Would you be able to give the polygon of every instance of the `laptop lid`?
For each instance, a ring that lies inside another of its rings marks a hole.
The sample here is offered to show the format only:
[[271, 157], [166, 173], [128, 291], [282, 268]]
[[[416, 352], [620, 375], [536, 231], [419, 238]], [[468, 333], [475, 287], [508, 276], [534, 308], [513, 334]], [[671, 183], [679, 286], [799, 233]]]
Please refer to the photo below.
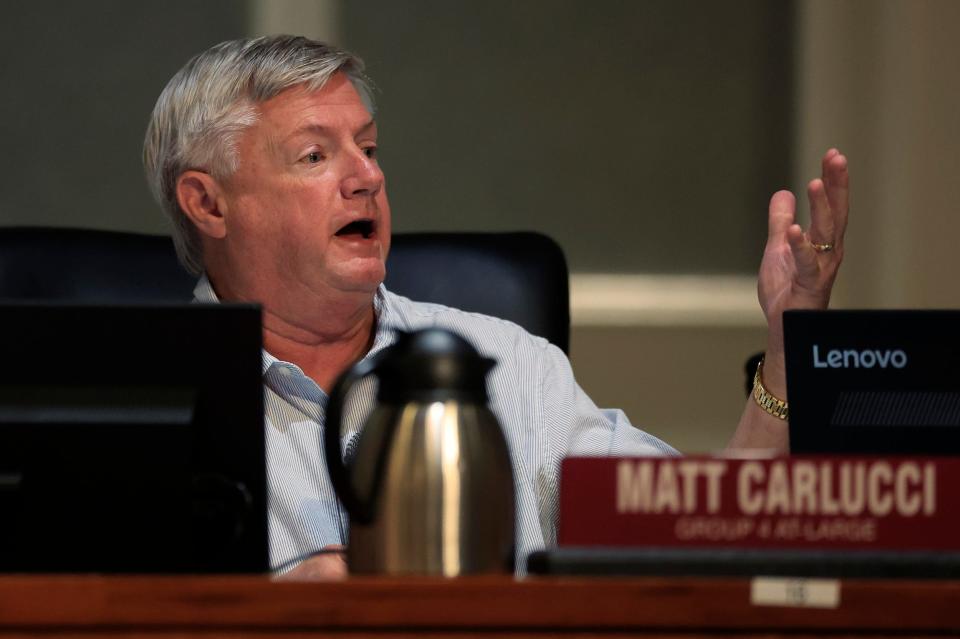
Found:
[[789, 311], [784, 314], [787, 383], [790, 408], [790, 444], [792, 453], [854, 453], [960, 455], [960, 372], [956, 364], [960, 355], [960, 311], [908, 310], [862, 310], [858, 311]]

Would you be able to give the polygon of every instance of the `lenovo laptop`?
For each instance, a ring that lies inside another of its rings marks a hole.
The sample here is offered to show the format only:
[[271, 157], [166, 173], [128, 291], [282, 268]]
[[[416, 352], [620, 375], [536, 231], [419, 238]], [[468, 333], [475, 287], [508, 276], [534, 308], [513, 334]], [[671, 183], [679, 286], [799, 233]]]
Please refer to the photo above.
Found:
[[864, 310], [860, 311], [789, 311], [784, 314], [787, 382], [790, 411], [790, 445], [793, 454], [838, 453], [960, 455], [960, 334], [960, 311], [908, 310]]

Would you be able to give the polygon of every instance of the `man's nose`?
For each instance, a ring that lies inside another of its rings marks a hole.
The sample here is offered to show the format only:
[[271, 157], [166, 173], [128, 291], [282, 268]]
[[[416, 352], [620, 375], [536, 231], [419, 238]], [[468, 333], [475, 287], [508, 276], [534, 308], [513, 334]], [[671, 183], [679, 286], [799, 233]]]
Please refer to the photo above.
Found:
[[366, 155], [365, 151], [361, 151], [355, 156], [350, 158], [351, 164], [346, 177], [340, 184], [343, 198], [367, 197], [377, 195], [383, 186], [384, 176], [376, 160]]

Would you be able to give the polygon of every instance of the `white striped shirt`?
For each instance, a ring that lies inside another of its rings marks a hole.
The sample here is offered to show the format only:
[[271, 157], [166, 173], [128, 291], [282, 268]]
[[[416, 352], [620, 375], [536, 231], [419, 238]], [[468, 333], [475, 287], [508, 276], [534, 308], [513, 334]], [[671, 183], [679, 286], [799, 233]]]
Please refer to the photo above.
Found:
[[[559, 463], [567, 455], [678, 454], [671, 446], [631, 425], [622, 411], [597, 408], [576, 382], [567, 357], [557, 347], [505, 320], [433, 304], [415, 302], [380, 287], [374, 299], [377, 321], [376, 336], [367, 358], [396, 341], [396, 330], [409, 331], [438, 326], [461, 334], [485, 356], [497, 360], [487, 379], [490, 406], [503, 428], [515, 467], [517, 567], [521, 570], [529, 553], [555, 544], [558, 509]], [[295, 364], [279, 360], [264, 350], [263, 363], [270, 551], [271, 565], [277, 566], [331, 544], [347, 544], [347, 519], [330, 482], [323, 453], [322, 434], [327, 394]], [[343, 411], [342, 449], [349, 453], [375, 400], [375, 380], [367, 378], [354, 389]], [[218, 302], [210, 282], [203, 276], [194, 291], [197, 302]]]

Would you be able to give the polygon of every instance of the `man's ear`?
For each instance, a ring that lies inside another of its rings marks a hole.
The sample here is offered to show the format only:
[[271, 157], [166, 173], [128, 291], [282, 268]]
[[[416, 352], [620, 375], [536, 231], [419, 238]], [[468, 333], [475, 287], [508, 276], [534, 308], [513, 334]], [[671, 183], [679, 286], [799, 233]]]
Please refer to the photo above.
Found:
[[222, 189], [218, 181], [206, 172], [193, 170], [184, 171], [177, 179], [176, 186], [176, 194], [179, 205], [182, 210], [202, 234], [217, 239], [221, 239], [226, 236], [226, 227], [224, 215], [226, 211], [226, 202], [222, 195]]

